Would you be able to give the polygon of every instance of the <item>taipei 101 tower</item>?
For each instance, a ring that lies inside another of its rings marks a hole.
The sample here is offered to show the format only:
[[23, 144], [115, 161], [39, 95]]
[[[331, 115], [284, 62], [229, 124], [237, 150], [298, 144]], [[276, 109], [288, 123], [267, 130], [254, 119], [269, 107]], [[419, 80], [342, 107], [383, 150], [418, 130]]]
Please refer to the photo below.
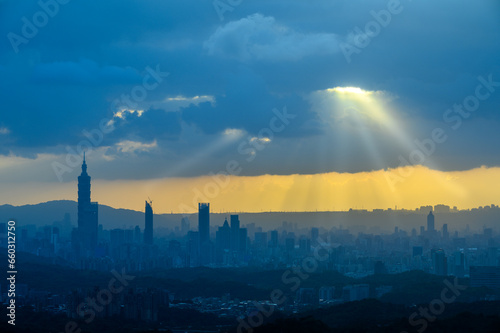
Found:
[[91, 178], [87, 172], [87, 165], [85, 159], [85, 152], [83, 158], [82, 170], [81, 174], [78, 178], [78, 238], [80, 246], [80, 254], [87, 257], [95, 255], [94, 254], [97, 243], [98, 225], [98, 202], [91, 202]]

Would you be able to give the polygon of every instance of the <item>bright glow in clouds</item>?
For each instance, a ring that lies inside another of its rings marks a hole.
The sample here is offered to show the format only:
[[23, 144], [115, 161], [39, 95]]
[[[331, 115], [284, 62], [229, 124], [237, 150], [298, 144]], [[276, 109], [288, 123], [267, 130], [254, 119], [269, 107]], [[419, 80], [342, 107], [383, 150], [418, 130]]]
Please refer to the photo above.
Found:
[[327, 89], [327, 91], [332, 92], [346, 93], [357, 94], [370, 94], [373, 92], [365, 91], [358, 87], [337, 87], [333, 88]]
[[362, 116], [380, 125], [394, 129], [396, 127], [394, 113], [389, 110], [388, 103], [394, 98], [389, 94], [382, 91], [370, 91], [364, 90], [358, 87], [336, 87], [313, 93], [314, 98], [318, 98], [323, 99], [323, 108], [319, 110], [325, 120], [331, 118], [337, 120], [353, 116]]
[[326, 146], [333, 144], [344, 146], [338, 149], [345, 149], [351, 140], [361, 141], [365, 149], [361, 151], [353, 149], [352, 154], [367, 154], [379, 169], [384, 169], [384, 164], [381, 151], [384, 145], [390, 142], [400, 146], [402, 151], [411, 151], [415, 148], [410, 136], [411, 131], [406, 127], [407, 122], [400, 121], [400, 112], [393, 111], [391, 103], [396, 97], [385, 91], [370, 91], [357, 87], [336, 87], [314, 92], [309, 97], [312, 107], [326, 124], [330, 126], [333, 137], [324, 138], [335, 142], [324, 142]]

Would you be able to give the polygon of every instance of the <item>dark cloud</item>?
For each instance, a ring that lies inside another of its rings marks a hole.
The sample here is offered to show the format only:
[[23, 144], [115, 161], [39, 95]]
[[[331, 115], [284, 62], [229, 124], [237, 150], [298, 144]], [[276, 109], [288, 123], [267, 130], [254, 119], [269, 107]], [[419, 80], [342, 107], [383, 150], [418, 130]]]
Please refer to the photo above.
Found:
[[[434, 127], [450, 127], [442, 119], [446, 110], [475, 92], [479, 76], [500, 81], [498, 58], [500, 51], [500, 14], [498, 2], [493, 0], [477, 2], [447, 0], [436, 2], [401, 1], [402, 11], [392, 16], [387, 26], [347, 61], [340, 43], [351, 42], [357, 26], [363, 31], [367, 23], [375, 20], [374, 14], [387, 9], [388, 1], [284, 1], [244, 1], [220, 19], [210, 1], [112, 1], [72, 1], [58, 8], [58, 12], [15, 52], [7, 36], [10, 32], [22, 36], [23, 16], [29, 21], [42, 9], [36, 2], [4, 1], [0, 3], [0, 74], [0, 89], [3, 93], [0, 123], [1, 154], [35, 157], [40, 153], [65, 154], [65, 146], [76, 146], [84, 137], [81, 131], [97, 129], [103, 119], [112, 119], [117, 110], [112, 102], [142, 86], [148, 67], [171, 73], [141, 101], [135, 101], [141, 113], [124, 113], [123, 119], [115, 117], [115, 131], [106, 135], [101, 145], [115, 160], [103, 162], [101, 175], [106, 178], [118, 177], [103, 169], [126, 162], [131, 167], [118, 176], [128, 178], [140, 177], [131, 169], [147, 165], [147, 175], [200, 175], [219, 169], [231, 158], [247, 158], [238, 153], [238, 141], [205, 155], [201, 153], [220, 140], [226, 129], [238, 129], [244, 133], [242, 140], [255, 136], [270, 123], [274, 109], [286, 108], [296, 116], [284, 132], [279, 133], [243, 172], [247, 174], [275, 173], [280, 174], [332, 171], [358, 171], [398, 166], [398, 156], [410, 153], [386, 133], [374, 133], [368, 145], [360, 130], [347, 130], [345, 123], [325, 124], [311, 99], [314, 92], [338, 86], [358, 86], [371, 91], [386, 90], [398, 98], [388, 105], [404, 126], [410, 140], [426, 138]], [[450, 129], [448, 141], [439, 147], [430, 162], [434, 167], [448, 170], [500, 164], [497, 143], [500, 139], [496, 126], [500, 121], [500, 86], [456, 131]], [[203, 156], [203, 162], [191, 163], [193, 156]], [[373, 159], [374, 146], [379, 158]]]
[[82, 59], [78, 62], [59, 62], [39, 64], [33, 68], [33, 74], [32, 78], [34, 82], [42, 84], [83, 85], [95, 85], [141, 83], [141, 77], [137, 70], [130, 68], [122, 68], [115, 66], [110, 66], [100, 67], [96, 62], [86, 59]]

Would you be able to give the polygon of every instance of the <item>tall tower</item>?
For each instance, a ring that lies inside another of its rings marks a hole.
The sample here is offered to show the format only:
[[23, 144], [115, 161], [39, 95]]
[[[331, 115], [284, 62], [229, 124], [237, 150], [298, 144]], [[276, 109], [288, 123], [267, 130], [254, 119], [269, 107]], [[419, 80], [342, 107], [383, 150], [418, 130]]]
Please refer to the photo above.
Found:
[[154, 244], [153, 243], [153, 217], [152, 202], [151, 200], [148, 204], [147, 200], [145, 203], [145, 220], [144, 239], [144, 243], [150, 245]]
[[427, 217], [427, 231], [430, 232], [434, 232], [435, 230], [435, 218], [431, 210], [429, 214]]
[[91, 202], [91, 178], [87, 172], [87, 166], [84, 152], [81, 175], [78, 178], [78, 238], [81, 248], [86, 256], [93, 255], [95, 249], [97, 244], [98, 226], [98, 202]]
[[210, 213], [209, 208], [210, 204], [208, 203], [199, 203], [198, 222], [198, 227], [200, 244], [203, 245], [204, 243], [208, 243], [210, 240]]

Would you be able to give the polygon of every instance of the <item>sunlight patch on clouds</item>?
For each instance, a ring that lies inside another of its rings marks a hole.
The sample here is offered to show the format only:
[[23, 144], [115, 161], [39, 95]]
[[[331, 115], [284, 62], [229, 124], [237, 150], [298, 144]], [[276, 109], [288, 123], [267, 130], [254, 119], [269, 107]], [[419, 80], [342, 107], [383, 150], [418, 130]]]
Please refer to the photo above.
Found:
[[238, 138], [244, 135], [244, 131], [240, 129], [229, 128], [225, 130], [224, 129], [223, 135], [226, 136], [233, 138]]
[[200, 96], [188, 97], [182, 96], [170, 97], [165, 99], [165, 101], [187, 101], [192, 103], [195, 102], [209, 101], [213, 101], [215, 97], [207, 95], [202, 95]]
[[168, 112], [173, 112], [178, 111], [182, 108], [185, 108], [193, 105], [197, 106], [202, 103], [208, 102], [214, 105], [216, 100], [214, 96], [208, 95], [198, 95], [190, 97], [188, 96], [178, 95], [180, 96], [167, 97], [162, 100], [150, 103], [155, 108], [162, 109]]
[[252, 137], [250, 140], [250, 142], [268, 143], [272, 142], [271, 141], [271, 139], [267, 137], [261, 137], [263, 138], [256, 137]]
[[123, 109], [119, 111], [118, 111], [113, 114], [113, 117], [123, 119], [125, 119], [127, 113], [132, 114], [136, 113], [138, 117], [141, 117], [144, 112], [144, 110], [135, 110]]
[[157, 141], [156, 140], [151, 143], [145, 143], [134, 141], [129, 140], [125, 140], [116, 144], [117, 151], [121, 153], [127, 153], [146, 152], [150, 151], [158, 147]]

